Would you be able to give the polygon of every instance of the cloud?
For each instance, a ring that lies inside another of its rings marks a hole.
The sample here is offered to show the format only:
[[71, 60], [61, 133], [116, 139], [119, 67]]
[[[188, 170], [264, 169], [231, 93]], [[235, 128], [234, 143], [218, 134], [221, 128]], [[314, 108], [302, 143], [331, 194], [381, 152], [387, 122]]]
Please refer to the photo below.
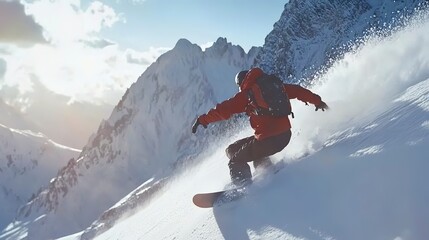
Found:
[[82, 40], [81, 42], [90, 47], [95, 48], [103, 48], [112, 45], [116, 44], [112, 42], [105, 39], [101, 39], [97, 38], [96, 39], [92, 39]]
[[4, 59], [0, 58], [0, 84], [3, 82], [1, 81], [3, 78], [5, 74], [7, 65], [6, 61]]
[[3, 56], [7, 63], [7, 71], [4, 76], [4, 83], [9, 86], [17, 86], [22, 94], [29, 91], [35, 91], [31, 87], [31, 79], [35, 77], [52, 91], [62, 95], [66, 95], [77, 101], [88, 101], [96, 103], [106, 102], [115, 106], [127, 89], [144, 71], [157, 57], [169, 49], [153, 48], [147, 52], [141, 52], [129, 49], [124, 51], [117, 44], [109, 45], [103, 48], [93, 48], [82, 42], [78, 42], [72, 45], [68, 45], [64, 47], [51, 45], [37, 45], [28, 49], [16, 49], [12, 55]]
[[29, 13], [33, 14], [38, 23], [42, 25], [51, 39], [56, 43], [73, 42], [90, 39], [94, 34], [98, 33], [104, 28], [112, 27], [117, 21], [125, 21], [121, 15], [116, 13], [114, 9], [109, 6], [104, 4], [99, 1], [93, 1], [86, 9], [82, 9], [80, 5], [80, 1], [74, 0], [41, 0], [31, 3], [27, 3], [26, 6]]
[[155, 61], [158, 57], [164, 53], [169, 50], [171, 50], [171, 48], [156, 48], [152, 47], [146, 52], [138, 52], [134, 50], [130, 49], [127, 49], [125, 53], [126, 54], [127, 62], [133, 64], [149, 65], [150, 64]]
[[9, 52], [3, 56], [4, 64], [0, 65], [0, 69], [8, 69], [3, 71], [3, 86], [14, 86], [22, 94], [37, 91], [32, 86], [32, 79], [36, 78], [52, 92], [70, 97], [71, 101], [88, 101], [94, 103], [108, 103], [115, 106], [130, 85], [135, 82], [149, 65], [170, 48], [152, 48], [144, 52], [125, 48], [114, 42], [103, 38], [100, 33], [103, 29], [111, 27], [115, 23], [122, 20], [122, 15], [115, 13], [114, 9], [98, 1], [93, 2], [83, 8], [80, 4], [81, 0], [40, 0], [24, 2], [27, 12], [33, 15], [36, 22], [40, 23], [51, 43], [43, 45], [39, 44], [26, 49], [14, 47], [8, 47]]
[[40, 25], [36, 23], [33, 17], [27, 15], [25, 11], [24, 6], [18, 1], [0, 1], [0, 42], [12, 43], [23, 46], [30, 45], [37, 43], [47, 43], [43, 35], [43, 29]]

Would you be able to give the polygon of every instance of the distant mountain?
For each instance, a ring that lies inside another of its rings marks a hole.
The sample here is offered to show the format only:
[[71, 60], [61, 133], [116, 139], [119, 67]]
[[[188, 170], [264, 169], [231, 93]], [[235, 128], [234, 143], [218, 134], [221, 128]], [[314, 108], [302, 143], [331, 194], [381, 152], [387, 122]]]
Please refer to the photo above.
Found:
[[[153, 184], [171, 173], [180, 162], [186, 162], [203, 149], [205, 143], [192, 134], [190, 129], [196, 116], [203, 113], [220, 101], [234, 95], [238, 91], [233, 79], [237, 72], [251, 65], [258, 49], [251, 49], [248, 54], [239, 46], [235, 46], [220, 37], [212, 46], [204, 51], [198, 46], [184, 39], [179, 40], [173, 49], [159, 57], [127, 91], [108, 119], [102, 122], [96, 134], [92, 136], [77, 159], [72, 159], [57, 175], [46, 189], [20, 210], [17, 220], [30, 223], [20, 230], [28, 229], [28, 233], [34, 239], [43, 239], [61, 236], [85, 229], [107, 209], [144, 182], [153, 179]], [[210, 131], [201, 131], [199, 135], [210, 135]]]
[[395, 1], [389, 0], [352, 0], [348, 1], [336, 0], [289, 0], [279, 20], [274, 25], [273, 29], [267, 36], [261, 51], [255, 60], [255, 65], [260, 67], [266, 72], [279, 74], [284, 81], [293, 82], [309, 83], [316, 74], [326, 69], [339, 57], [353, 47], [369, 33], [378, 32], [382, 34], [387, 34], [404, 23], [404, 20], [418, 9], [424, 8], [428, 2], [424, 0], [399, 0]]
[[10, 127], [21, 129], [30, 129], [37, 132], [42, 132], [51, 139], [61, 144], [71, 147], [80, 149], [84, 147], [90, 136], [97, 128], [103, 119], [107, 118], [112, 110], [113, 106], [106, 104], [97, 105], [89, 102], [71, 102], [69, 97], [57, 94], [49, 90], [40, 82], [33, 77], [32, 82], [33, 90], [23, 94], [19, 92], [16, 88], [8, 86], [3, 86], [0, 90], [0, 108], [5, 108], [9, 109], [7, 116], [0, 116], [0, 123]]
[[6, 224], [11, 222], [16, 215], [18, 208], [30, 200], [31, 196], [36, 196], [38, 190], [47, 186], [49, 180], [55, 176], [60, 168], [63, 167], [68, 160], [78, 156], [80, 151], [57, 144], [42, 134], [33, 132], [29, 130], [22, 130], [10, 128], [0, 124], [0, 222], [0, 226], [5, 227]]

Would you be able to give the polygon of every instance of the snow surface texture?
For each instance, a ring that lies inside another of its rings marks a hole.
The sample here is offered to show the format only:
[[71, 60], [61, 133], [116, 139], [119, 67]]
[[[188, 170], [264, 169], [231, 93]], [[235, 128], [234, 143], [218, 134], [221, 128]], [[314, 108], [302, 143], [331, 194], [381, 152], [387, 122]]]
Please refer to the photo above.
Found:
[[[138, 211], [95, 239], [257, 239], [390, 239], [400, 240], [429, 238], [429, 209], [426, 205], [429, 201], [428, 175], [429, 135], [428, 125], [429, 115], [429, 31], [429, 22], [426, 17], [421, 23], [411, 23], [408, 27], [390, 37], [370, 39], [364, 46], [335, 63], [322, 78], [320, 85], [313, 87], [333, 108], [327, 112], [314, 112], [312, 108], [294, 103], [296, 117], [293, 121], [294, 129], [292, 142], [285, 151], [276, 155], [275, 159], [289, 162], [283, 170], [274, 176], [258, 178], [246, 198], [233, 203], [212, 209], [197, 208], [190, 202], [194, 193], [220, 190], [228, 181], [228, 173], [223, 150], [229, 142], [248, 134], [244, 132], [221, 145], [199, 166], [188, 170], [180, 176], [148, 206]], [[293, 161], [302, 155], [309, 155], [297, 161]], [[64, 239], [79, 238], [77, 234]]]

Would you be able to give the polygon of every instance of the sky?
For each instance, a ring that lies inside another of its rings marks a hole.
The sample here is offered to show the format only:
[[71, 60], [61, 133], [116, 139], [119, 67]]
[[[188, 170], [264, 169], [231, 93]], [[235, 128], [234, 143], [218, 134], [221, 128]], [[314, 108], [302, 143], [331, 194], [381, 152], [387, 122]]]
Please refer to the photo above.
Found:
[[34, 90], [35, 81], [42, 83], [50, 90], [59, 94], [70, 96], [70, 102], [79, 101], [88, 101], [94, 103], [107, 103], [115, 105], [127, 89], [144, 71], [152, 63], [163, 53], [171, 49], [180, 38], [185, 38], [205, 48], [209, 46], [220, 37], [226, 37], [232, 44], [241, 46], [247, 51], [253, 46], [262, 46], [266, 36], [272, 29], [275, 22], [279, 19], [287, 0], [248, 0], [223, 0], [213, 1], [191, 0], [108, 0], [102, 1], [80, 0], [0, 0], [0, 95], [3, 89], [13, 87], [18, 89], [17, 94], [12, 97], [8, 93], [9, 101], [23, 101], [21, 96]]

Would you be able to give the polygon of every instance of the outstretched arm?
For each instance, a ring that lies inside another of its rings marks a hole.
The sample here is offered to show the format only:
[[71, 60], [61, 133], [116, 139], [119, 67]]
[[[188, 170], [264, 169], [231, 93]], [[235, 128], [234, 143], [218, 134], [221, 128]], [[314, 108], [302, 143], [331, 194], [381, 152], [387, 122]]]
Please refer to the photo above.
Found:
[[216, 105], [216, 107], [210, 110], [205, 114], [198, 117], [192, 128], [192, 132], [195, 133], [199, 124], [205, 127], [210, 123], [223, 120], [229, 119], [233, 114], [245, 112], [245, 109], [247, 105], [248, 101], [247, 93], [243, 92], [239, 92], [233, 97], [223, 102]]
[[327, 104], [322, 101], [320, 96], [314, 93], [309, 90], [302, 87], [298, 85], [292, 84], [284, 84], [284, 89], [285, 91], [288, 95], [289, 99], [297, 99], [303, 102], [308, 103], [308, 102], [316, 106], [316, 112], [318, 109], [322, 109], [323, 111], [328, 108]]

